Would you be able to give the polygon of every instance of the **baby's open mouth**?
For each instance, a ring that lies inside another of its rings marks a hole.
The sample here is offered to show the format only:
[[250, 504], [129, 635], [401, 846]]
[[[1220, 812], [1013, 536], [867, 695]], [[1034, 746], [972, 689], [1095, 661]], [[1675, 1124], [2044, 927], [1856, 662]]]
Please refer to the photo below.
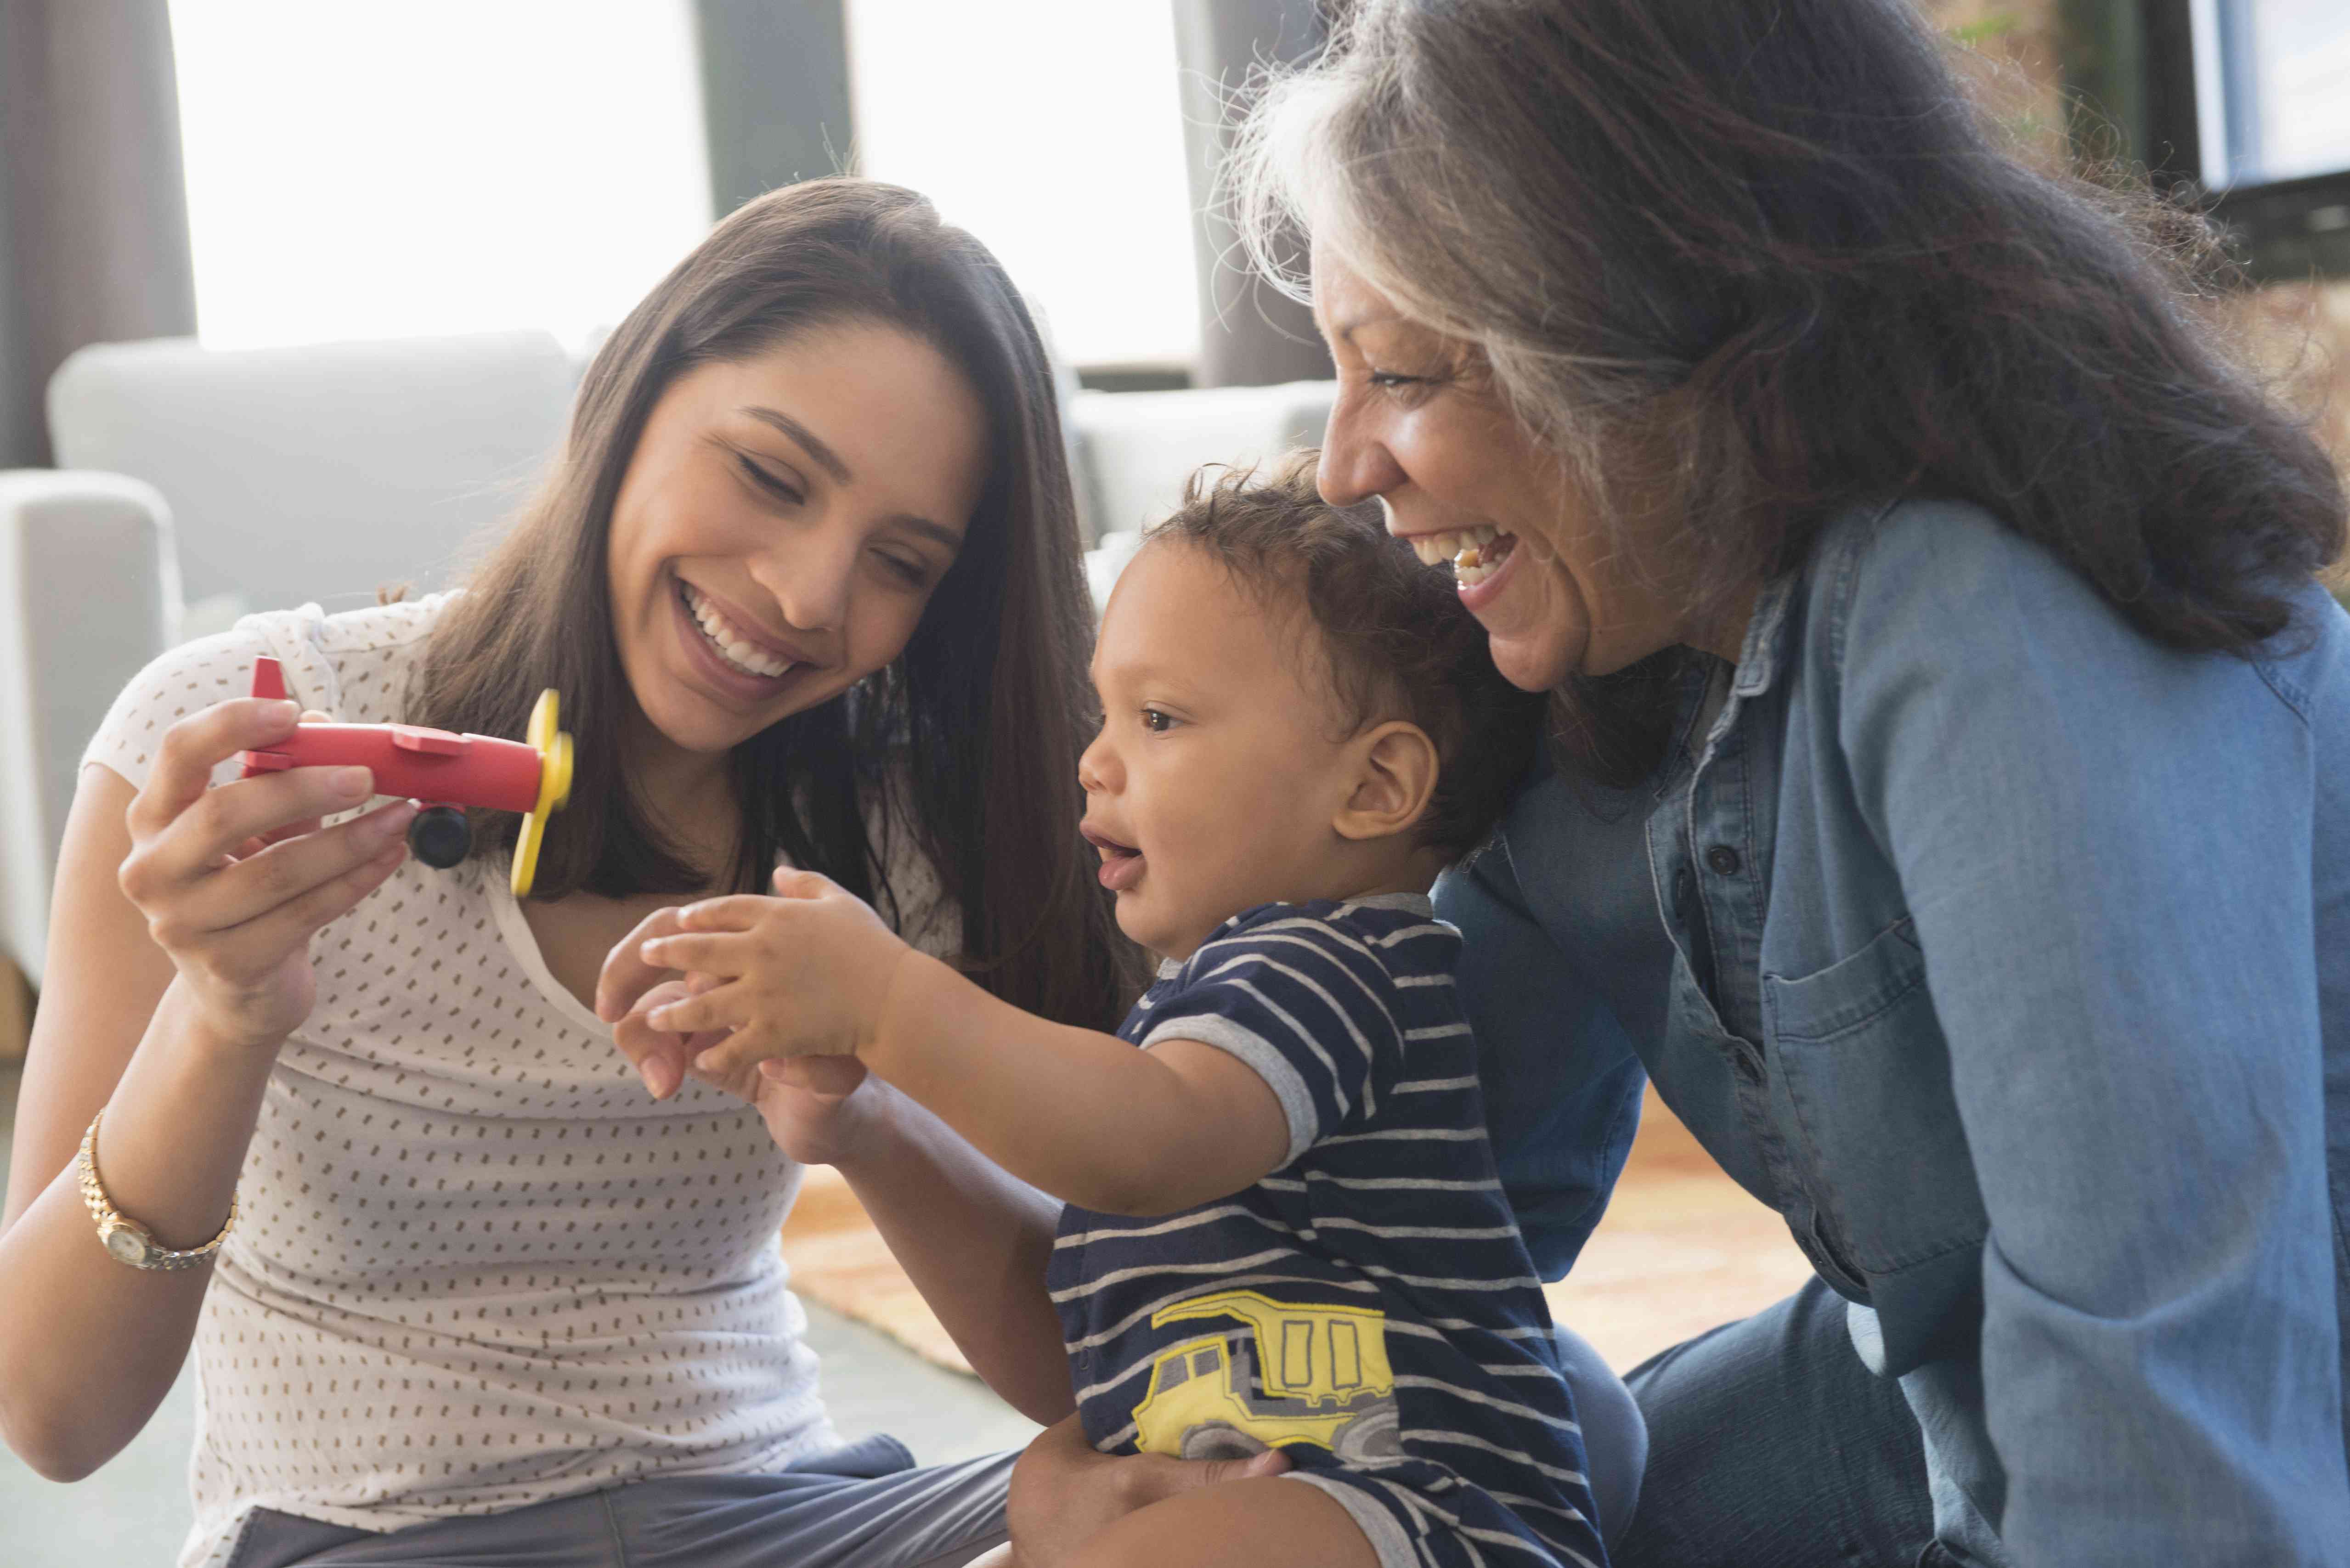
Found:
[[1097, 876], [1102, 885], [1115, 891], [1128, 888], [1140, 875], [1144, 862], [1142, 853], [1138, 847], [1122, 844], [1090, 827], [1081, 827], [1081, 835], [1101, 856], [1101, 864]]
[[1518, 544], [1517, 536], [1482, 524], [1465, 529], [1409, 535], [1409, 541], [1423, 563], [1432, 566], [1450, 561], [1457, 584], [1467, 588], [1486, 580], [1498, 570]]

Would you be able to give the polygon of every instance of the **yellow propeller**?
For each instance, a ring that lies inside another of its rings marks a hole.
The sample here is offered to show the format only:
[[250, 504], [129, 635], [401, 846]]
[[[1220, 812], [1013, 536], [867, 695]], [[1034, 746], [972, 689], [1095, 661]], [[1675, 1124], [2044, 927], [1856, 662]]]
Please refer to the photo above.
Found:
[[573, 773], [573, 738], [559, 729], [559, 699], [556, 689], [544, 690], [530, 718], [525, 740], [541, 757], [541, 777], [535, 807], [525, 817], [513, 857], [511, 887], [517, 899], [529, 895], [538, 856], [549, 816], [567, 805]]

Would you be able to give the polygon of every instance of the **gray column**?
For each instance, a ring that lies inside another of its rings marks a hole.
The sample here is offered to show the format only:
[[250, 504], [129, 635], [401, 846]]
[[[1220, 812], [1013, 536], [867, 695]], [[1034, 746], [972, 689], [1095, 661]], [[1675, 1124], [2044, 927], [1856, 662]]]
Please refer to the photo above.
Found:
[[88, 343], [192, 333], [195, 310], [172, 49], [166, 0], [0, 0], [0, 467], [46, 465], [51, 459], [43, 406], [47, 379], [68, 353]]
[[1202, 318], [1201, 343], [1194, 384], [1204, 386], [1267, 384], [1331, 376], [1331, 365], [1307, 310], [1245, 272], [1233, 231], [1218, 209], [1217, 172], [1230, 138], [1223, 105], [1260, 62], [1293, 62], [1313, 53], [1326, 36], [1312, 0], [1173, 0]]
[[801, 180], [850, 171], [853, 140], [844, 0], [694, 0], [714, 215], [723, 217], [750, 198]]

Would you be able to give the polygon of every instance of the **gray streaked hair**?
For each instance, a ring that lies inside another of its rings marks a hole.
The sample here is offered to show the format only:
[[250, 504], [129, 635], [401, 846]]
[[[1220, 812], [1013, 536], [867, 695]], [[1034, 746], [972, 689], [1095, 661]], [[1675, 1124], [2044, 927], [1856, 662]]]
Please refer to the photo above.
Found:
[[[1530, 37], [1497, 36], [1496, 22], [1530, 36], [1543, 31], [1527, 5], [1448, 7], [1443, 24], [1464, 34], [1456, 48], [1417, 47], [1421, 20], [1408, 5], [1367, 4], [1336, 17], [1329, 47], [1316, 62], [1258, 82], [1225, 169], [1223, 194], [1251, 265], [1292, 298], [1310, 298], [1304, 237], [1330, 248], [1412, 320], [1458, 340], [1475, 354], [1503, 406], [1565, 464], [1575, 485], [1609, 518], [1615, 429], [1682, 379], [1687, 364], [1612, 325], [1621, 309], [1597, 283], [1611, 271], [1596, 243], [1571, 219], [1591, 194], [1564, 161], [1526, 155], [1550, 134], [1501, 78], [1527, 75]], [[1669, 308], [1658, 298], [1641, 298], [1640, 310], [1661, 317]], [[1522, 63], [1510, 72], [1496, 53], [1506, 47]]]
[[[1464, 345], [1506, 409], [1551, 452], [1631, 566], [1655, 581], [1663, 566], [1690, 626], [1701, 628], [1805, 556], [1820, 528], [1850, 506], [1915, 493], [1972, 502], [2063, 559], [2142, 634], [2178, 649], [2248, 649], [2293, 623], [2293, 586], [2339, 556], [2345, 541], [2342, 483], [2300, 419], [2270, 400], [2206, 306], [2233, 281], [2209, 226], [2132, 182], [2118, 188], [2028, 162], [1960, 82], [1956, 47], [1904, 0], [1343, 0], [1322, 57], [1259, 88], [1227, 173], [1227, 195], [1253, 261], [1290, 291], [1301, 291], [1299, 237], [1330, 248], [1407, 317]], [[1606, 678], [1579, 678], [1560, 694], [1563, 729], [1605, 707]], [[1660, 745], [1655, 723], [1617, 751], [1626, 766]]]

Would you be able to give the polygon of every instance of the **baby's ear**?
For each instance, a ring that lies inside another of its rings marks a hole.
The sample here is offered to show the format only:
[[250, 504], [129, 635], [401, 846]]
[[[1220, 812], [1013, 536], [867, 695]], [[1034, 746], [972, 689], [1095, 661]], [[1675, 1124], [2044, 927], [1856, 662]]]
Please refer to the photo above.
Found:
[[1357, 738], [1348, 750], [1354, 765], [1353, 787], [1332, 824], [1341, 836], [1354, 840], [1371, 840], [1409, 831], [1425, 813], [1437, 784], [1440, 764], [1436, 746], [1421, 728], [1405, 721], [1390, 721], [1376, 726]]

